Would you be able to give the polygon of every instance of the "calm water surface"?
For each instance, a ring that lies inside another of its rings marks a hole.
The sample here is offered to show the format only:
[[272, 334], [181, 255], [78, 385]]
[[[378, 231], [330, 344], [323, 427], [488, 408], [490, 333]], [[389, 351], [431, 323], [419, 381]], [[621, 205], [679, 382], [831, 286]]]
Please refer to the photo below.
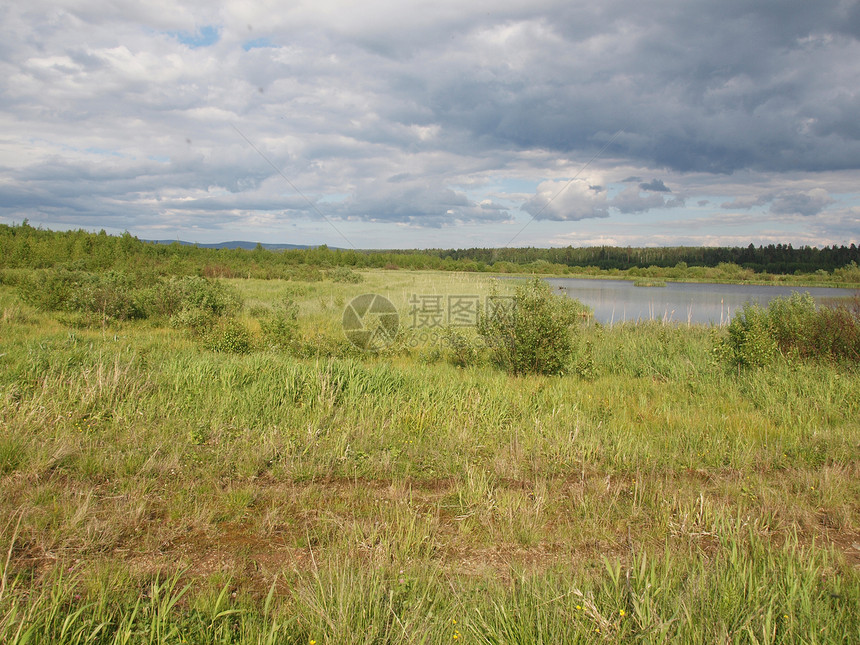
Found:
[[852, 296], [855, 292], [849, 289], [825, 288], [667, 282], [665, 287], [635, 287], [633, 281], [623, 280], [608, 280], [553, 278], [547, 280], [553, 287], [593, 308], [596, 321], [606, 324], [629, 321], [662, 320], [681, 323], [726, 324], [746, 302], [755, 302], [765, 306], [773, 299], [779, 296], [788, 296], [795, 292], [808, 292], [819, 302], [825, 298]]

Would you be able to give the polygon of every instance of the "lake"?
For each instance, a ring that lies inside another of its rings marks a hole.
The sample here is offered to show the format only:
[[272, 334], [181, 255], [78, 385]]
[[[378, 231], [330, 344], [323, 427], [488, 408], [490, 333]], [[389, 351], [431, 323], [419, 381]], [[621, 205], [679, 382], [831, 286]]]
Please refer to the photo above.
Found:
[[606, 324], [630, 321], [660, 320], [669, 322], [720, 325], [727, 324], [739, 309], [747, 302], [756, 302], [765, 307], [775, 297], [807, 292], [819, 302], [826, 298], [853, 296], [856, 292], [850, 289], [699, 283], [669, 282], [663, 287], [635, 287], [633, 281], [588, 279], [550, 278], [546, 280], [557, 290], [579, 300], [593, 309], [595, 321]]

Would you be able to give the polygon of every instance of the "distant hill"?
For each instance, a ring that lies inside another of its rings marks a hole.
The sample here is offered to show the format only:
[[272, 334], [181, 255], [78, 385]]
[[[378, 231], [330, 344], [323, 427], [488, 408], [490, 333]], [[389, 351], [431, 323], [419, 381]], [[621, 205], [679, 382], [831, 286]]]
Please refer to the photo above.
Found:
[[[207, 244], [203, 243], [196, 243], [179, 240], [142, 240], [140, 241], [151, 243], [169, 245], [177, 242], [181, 245], [188, 246], [194, 246], [195, 244], [200, 248], [225, 249], [241, 249], [252, 250], [257, 247], [257, 242], [241, 241], [231, 241]], [[316, 248], [321, 245], [272, 244], [268, 243], [261, 243], [262, 247], [267, 250], [278, 250], [309, 249]]]

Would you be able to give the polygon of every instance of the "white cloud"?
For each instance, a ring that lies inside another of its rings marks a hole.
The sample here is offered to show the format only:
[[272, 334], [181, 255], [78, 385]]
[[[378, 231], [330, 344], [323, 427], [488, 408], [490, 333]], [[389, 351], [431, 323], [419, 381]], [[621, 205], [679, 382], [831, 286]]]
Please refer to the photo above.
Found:
[[622, 213], [639, 213], [655, 209], [680, 207], [684, 205], [684, 199], [680, 197], [665, 197], [663, 192], [652, 192], [653, 188], [647, 189], [641, 184], [637, 186], [629, 186], [623, 190], [610, 201], [610, 205]]
[[[696, 5], [674, 0], [652, 6], [620, 0], [599, 3], [501, 0], [492, 6], [467, 0], [411, 3], [373, 0], [360, 4], [334, 0], [295, 3], [162, 1], [132, 4], [101, 0], [33, 0], [0, 8], [0, 218], [100, 228], [107, 221], [137, 233], [173, 221], [180, 230], [208, 230], [217, 239], [267, 231], [286, 211], [294, 221], [320, 218], [231, 126], [236, 126], [300, 190], [330, 218], [448, 230], [467, 224], [491, 227], [499, 239], [509, 238], [527, 213], [539, 242], [553, 240], [552, 222], [599, 221], [611, 237], [626, 214], [648, 219], [655, 210], [697, 204], [699, 209], [747, 211], [752, 232], [770, 203], [769, 218], [794, 218], [790, 235], [851, 236], [851, 230], [816, 218], [857, 204], [856, 172], [860, 169], [860, 48], [857, 12], [835, 1], [742, 7], [714, 0]], [[573, 175], [591, 160], [588, 182], [578, 179], [559, 195], [566, 180], [546, 179]], [[516, 177], [524, 186], [503, 193], [489, 177]], [[592, 158], [618, 130], [624, 130], [599, 158]], [[721, 226], [709, 213], [700, 213], [709, 227]], [[452, 232], [450, 246], [463, 239]]]
[[554, 180], [544, 181], [539, 184], [535, 194], [521, 208], [536, 219], [568, 221], [573, 221], [591, 218], [603, 218], [608, 217], [606, 189], [598, 185], [593, 185], [586, 180], [576, 179], [572, 180]]
[[827, 191], [821, 188], [816, 188], [809, 191], [783, 194], [776, 197], [771, 206], [771, 212], [777, 214], [795, 214], [807, 216], [817, 214], [836, 201], [828, 195]]

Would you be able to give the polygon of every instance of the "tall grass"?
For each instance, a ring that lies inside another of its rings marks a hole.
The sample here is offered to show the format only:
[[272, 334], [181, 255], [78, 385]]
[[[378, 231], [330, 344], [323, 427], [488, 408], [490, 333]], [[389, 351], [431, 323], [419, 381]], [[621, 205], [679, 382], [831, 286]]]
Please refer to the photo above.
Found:
[[[858, 637], [858, 505], [860, 494], [860, 378], [850, 362], [777, 360], [757, 370], [728, 370], [714, 353], [716, 331], [656, 324], [582, 327], [565, 376], [510, 376], [481, 360], [465, 367], [427, 358], [426, 348], [408, 346], [388, 354], [303, 354], [254, 345], [244, 354], [208, 351], [193, 337], [154, 319], [75, 329], [17, 300], [10, 287], [2, 287], [0, 307], [15, 312], [0, 319], [0, 557], [0, 642], [116, 643], [195, 642], [258, 643], [426, 642], [855, 642]], [[291, 296], [299, 310], [297, 335], [324, 335], [335, 348], [340, 303], [364, 291], [385, 292], [407, 317], [409, 293], [491, 293], [491, 284], [466, 275], [367, 274], [363, 283], [235, 282], [248, 308], [236, 318], [255, 334], [251, 311]]]

